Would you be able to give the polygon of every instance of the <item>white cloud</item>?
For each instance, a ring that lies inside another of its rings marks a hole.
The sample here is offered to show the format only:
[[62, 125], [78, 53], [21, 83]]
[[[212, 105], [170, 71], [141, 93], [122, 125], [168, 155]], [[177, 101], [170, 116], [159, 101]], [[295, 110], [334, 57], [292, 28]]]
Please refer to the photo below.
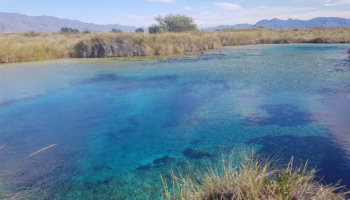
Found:
[[[346, 5], [350, 5], [350, 0], [341, 0], [339, 1], [334, 3], [328, 4], [324, 4], [327, 6], [331, 6]], [[327, 2], [331, 2], [329, 1], [324, 1]]]
[[184, 7], [184, 9], [185, 11], [189, 11], [193, 9], [189, 6], [188, 6]]
[[242, 9], [242, 7], [238, 5], [230, 3], [222, 2], [217, 2], [219, 3], [214, 3], [212, 4], [219, 8], [225, 10], [238, 10]]
[[147, 0], [150, 2], [162, 2], [169, 3], [173, 3], [176, 1], [174, 0]]

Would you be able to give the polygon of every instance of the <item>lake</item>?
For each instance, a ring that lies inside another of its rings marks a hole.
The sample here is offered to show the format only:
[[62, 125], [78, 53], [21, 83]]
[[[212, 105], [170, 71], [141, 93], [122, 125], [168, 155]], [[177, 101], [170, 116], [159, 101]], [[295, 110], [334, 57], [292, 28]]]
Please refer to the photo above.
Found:
[[[350, 45], [312, 44], [292, 45], [261, 45], [232, 47], [211, 51], [192, 57], [130, 61], [119, 61], [111, 59], [73, 59], [0, 65], [0, 146], [6, 144], [1, 151], [1, 169], [16, 171], [16, 176], [11, 176], [10, 188], [36, 188], [24, 190], [24, 194], [33, 194], [38, 199], [157, 199], [162, 186], [160, 174], [167, 176], [170, 170], [186, 169], [189, 161], [198, 169], [208, 160], [215, 165], [226, 151], [235, 147], [253, 148], [257, 155], [276, 156], [286, 164], [293, 156], [296, 164], [309, 162], [309, 166], [321, 169], [318, 175], [328, 183], [335, 183], [342, 179], [341, 184], [350, 186], [350, 60], [347, 51]], [[58, 144], [28, 158], [32, 154], [54, 144]]]

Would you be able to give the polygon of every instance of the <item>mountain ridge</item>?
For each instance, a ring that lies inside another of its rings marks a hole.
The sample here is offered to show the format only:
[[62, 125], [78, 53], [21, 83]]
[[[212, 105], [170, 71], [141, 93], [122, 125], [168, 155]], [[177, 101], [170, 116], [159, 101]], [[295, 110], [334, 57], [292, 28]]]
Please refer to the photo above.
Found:
[[326, 28], [343, 27], [350, 26], [350, 19], [341, 18], [335, 17], [317, 17], [319, 18], [315, 18], [308, 20], [303, 20], [295, 19], [281, 20], [276, 18], [269, 20], [262, 20], [256, 23], [255, 26], [263, 26], [267, 28], [281, 29], [302, 28], [314, 28], [319, 27]]
[[269, 20], [266, 19], [258, 21], [255, 25], [251, 24], [226, 25], [223, 25], [215, 27], [210, 27], [203, 30], [205, 30], [209, 31], [214, 30], [221, 30], [227, 28], [250, 28], [254, 26], [264, 26], [265, 28], [280, 29], [306, 28], [315, 28], [319, 27], [326, 28], [343, 27], [347, 27], [350, 26], [350, 19], [341, 18], [335, 17], [317, 17], [319, 18], [315, 18], [308, 20], [303, 20], [295, 19], [281, 20], [277, 18], [276, 18]]
[[22, 14], [14, 13], [8, 13], [0, 12], [0, 33], [9, 32], [25, 32], [29, 31], [46, 32], [58, 32], [63, 27], [68, 27], [77, 29], [81, 31], [87, 30], [93, 32], [108, 32], [114, 28], [119, 29], [125, 32], [133, 32], [140, 27], [129, 26], [125, 26], [117, 24], [98, 25], [91, 23], [87, 23], [76, 20], [65, 19], [61, 19], [56, 17], [48, 16], [30, 16]]
[[[117, 24], [99, 25], [91, 23], [87, 23], [76, 20], [65, 19], [49, 16], [32, 16], [16, 13], [10, 13], [0, 12], [0, 33], [11, 32], [26, 32], [30, 31], [45, 32], [58, 32], [63, 27], [67, 27], [77, 29], [81, 31], [87, 30], [93, 32], [107, 32], [113, 29], [118, 29], [124, 32], [135, 32], [136, 29], [141, 27], [129, 26], [125, 26]], [[265, 19], [258, 22], [254, 25], [245, 23], [246, 24], [228, 25], [222, 25], [214, 27], [203, 28], [204, 31], [211, 31], [220, 30], [228, 28], [250, 28], [254, 26], [264, 26], [265, 28], [280, 29], [305, 28], [310, 28], [321, 27], [325, 28], [350, 26], [350, 19], [334, 17], [319, 17], [314, 19], [306, 20], [293, 19], [281, 20], [276, 18], [269, 20]], [[149, 28], [142, 27], [147, 33]]]

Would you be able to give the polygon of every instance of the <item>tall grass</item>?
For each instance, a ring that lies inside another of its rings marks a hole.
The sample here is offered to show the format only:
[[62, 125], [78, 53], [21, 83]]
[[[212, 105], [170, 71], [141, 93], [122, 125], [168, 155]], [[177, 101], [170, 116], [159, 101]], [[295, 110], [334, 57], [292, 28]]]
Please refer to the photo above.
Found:
[[222, 158], [221, 168], [216, 168], [209, 164], [200, 170], [184, 174], [180, 172], [171, 172], [171, 180], [161, 177], [164, 186], [163, 197], [168, 200], [345, 200], [348, 193], [344, 187], [339, 186], [339, 183], [335, 185], [323, 185], [320, 181], [316, 181], [316, 169], [307, 170], [307, 164], [297, 167], [293, 167], [293, 158], [285, 167], [281, 166], [276, 166], [272, 160], [261, 160], [252, 153], [242, 152], [240, 157], [240, 162], [236, 162], [233, 152], [227, 159]]
[[[114, 33], [98, 33], [92, 34], [76, 33], [66, 34], [30, 32], [26, 33], [6, 33], [0, 35], [0, 63], [17, 62], [42, 60], [75, 57], [79, 56], [76, 46], [78, 44], [96, 44], [106, 42], [110, 42], [115, 43], [122, 40], [129, 41], [134, 45], [142, 46], [147, 52], [147, 56], [160, 55], [165, 55], [182, 52], [193, 52], [219, 48], [223, 46], [258, 44], [275, 44], [298, 43], [350, 43], [350, 28], [334, 28], [330, 29], [287, 29], [283, 30], [267, 29], [235, 29], [222, 31], [208, 32], [165, 33], [159, 34]], [[130, 56], [127, 52], [124, 56]]]
[[27, 33], [6, 33], [0, 35], [0, 63], [20, 62], [29, 61], [34, 61], [51, 59], [64, 58], [70, 57], [71, 54], [74, 53], [74, 45], [84, 38], [85, 34], [62, 34], [40, 33], [36, 33], [31, 32]]

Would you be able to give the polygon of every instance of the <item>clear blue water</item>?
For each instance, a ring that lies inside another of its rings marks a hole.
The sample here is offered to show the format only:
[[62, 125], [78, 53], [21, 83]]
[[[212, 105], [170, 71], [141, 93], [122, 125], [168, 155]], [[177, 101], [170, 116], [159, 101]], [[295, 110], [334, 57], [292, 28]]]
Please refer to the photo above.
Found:
[[[222, 49], [223, 55], [211, 50], [193, 58], [178, 58], [159, 60], [121, 62], [113, 60], [84, 59], [62, 60], [28, 63], [0, 65], [0, 144], [6, 144], [0, 162], [12, 170], [19, 170], [14, 178], [13, 188], [32, 187], [46, 192], [36, 192], [36, 198], [65, 199], [136, 199], [157, 198], [161, 187], [160, 174], [167, 176], [170, 169], [186, 168], [188, 157], [197, 167], [208, 158], [214, 163], [221, 157], [220, 147], [231, 148], [238, 145], [253, 147], [258, 153], [272, 155], [279, 153], [281, 159], [287, 161], [293, 156], [298, 164], [309, 159], [309, 165], [321, 169], [319, 175], [324, 176], [326, 183], [335, 183], [341, 179], [343, 184], [350, 185], [350, 60], [347, 51], [350, 45], [266, 45], [231, 47]], [[53, 144], [57, 145], [24, 160], [28, 155]]]

